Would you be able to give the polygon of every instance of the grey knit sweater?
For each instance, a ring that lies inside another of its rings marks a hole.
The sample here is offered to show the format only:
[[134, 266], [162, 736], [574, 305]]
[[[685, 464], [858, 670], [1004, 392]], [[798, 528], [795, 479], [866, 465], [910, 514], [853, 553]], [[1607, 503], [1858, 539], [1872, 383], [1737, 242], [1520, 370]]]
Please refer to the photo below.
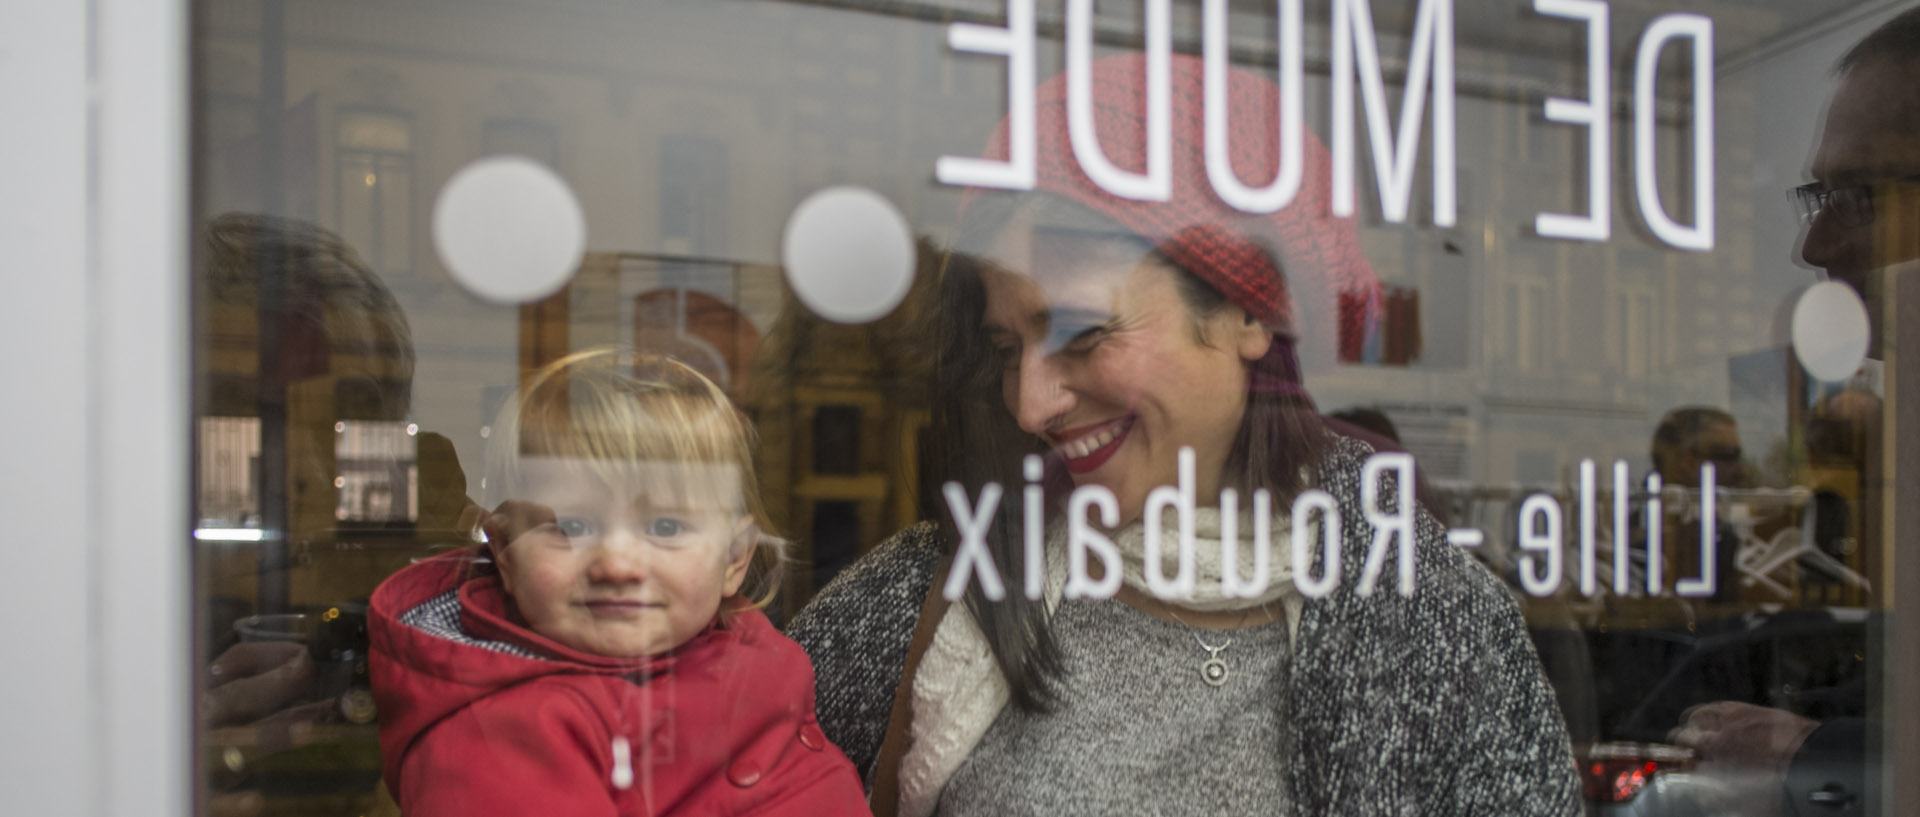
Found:
[[[1371, 449], [1343, 438], [1320, 466], [1316, 483], [1336, 498], [1345, 522], [1340, 584], [1330, 596], [1305, 603], [1283, 711], [1290, 736], [1286, 787], [1297, 814], [1477, 817], [1579, 814], [1582, 801], [1564, 725], [1512, 598], [1486, 569], [1445, 543], [1444, 531], [1428, 514], [1420, 514], [1416, 538], [1416, 593], [1405, 598], [1393, 590], [1398, 548], [1389, 551], [1379, 590], [1366, 598], [1355, 593], [1373, 533], [1360, 507], [1360, 472]], [[791, 623], [786, 633], [805, 648], [816, 665], [820, 725], [864, 773], [869, 775], [881, 743], [909, 643], [941, 549], [933, 526], [922, 524], [893, 536], [829, 584]]]
[[[1286, 617], [1259, 626], [1198, 632], [1182, 624], [1154, 618], [1115, 599], [1064, 600], [1048, 621], [1059, 643], [1064, 678], [1058, 680], [1059, 706], [1036, 716], [1006, 706], [943, 789], [935, 814], [944, 817], [1103, 817], [1120, 814], [1160, 817], [1216, 817], [1238, 813], [1246, 804], [1263, 803], [1265, 814], [1290, 814], [1285, 786], [1286, 726], [1283, 715], [1290, 655]], [[1214, 645], [1231, 671], [1218, 687], [1206, 684], [1199, 667], [1209, 655], [1199, 644]]]

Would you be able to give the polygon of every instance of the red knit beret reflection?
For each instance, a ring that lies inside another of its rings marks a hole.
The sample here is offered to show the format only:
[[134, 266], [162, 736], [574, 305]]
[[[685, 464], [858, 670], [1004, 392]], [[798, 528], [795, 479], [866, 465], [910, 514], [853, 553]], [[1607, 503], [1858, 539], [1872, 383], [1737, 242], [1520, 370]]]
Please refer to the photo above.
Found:
[[[1380, 283], [1360, 250], [1354, 219], [1333, 217], [1330, 208], [1330, 161], [1326, 148], [1310, 130], [1301, 129], [1303, 172], [1300, 190], [1288, 206], [1273, 214], [1255, 215], [1233, 210], [1212, 191], [1204, 163], [1203, 62], [1195, 55], [1173, 54], [1170, 65], [1172, 190], [1165, 202], [1135, 201], [1108, 194], [1084, 174], [1072, 151], [1068, 129], [1066, 74], [1056, 74], [1036, 91], [1037, 190], [1061, 196], [1101, 213], [1153, 244], [1174, 263], [1204, 279], [1255, 318], [1276, 329], [1293, 330], [1293, 311], [1286, 282], [1271, 257], [1298, 283], [1315, 275], [1326, 285], [1315, 289], [1352, 297], [1373, 313], [1381, 301]], [[1130, 172], [1143, 172], [1146, 164], [1145, 55], [1136, 53], [1095, 60], [1092, 67], [1093, 117], [1101, 146], [1113, 165]], [[1279, 163], [1277, 87], [1272, 81], [1244, 71], [1229, 70], [1229, 156], [1238, 179], [1252, 186], [1265, 186], [1275, 178]], [[987, 158], [1006, 159], [1009, 127], [1003, 119], [987, 149]]]

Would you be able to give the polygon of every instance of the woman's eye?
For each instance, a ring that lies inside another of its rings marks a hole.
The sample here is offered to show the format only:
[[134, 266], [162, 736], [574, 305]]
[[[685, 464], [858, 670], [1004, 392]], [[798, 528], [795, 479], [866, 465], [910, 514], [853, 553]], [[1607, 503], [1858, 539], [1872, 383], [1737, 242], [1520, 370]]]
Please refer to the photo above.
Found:
[[1104, 327], [1095, 327], [1078, 332], [1071, 337], [1062, 345], [1062, 350], [1071, 354], [1083, 355], [1092, 352], [1107, 336], [1109, 331]]
[[657, 537], [673, 537], [684, 533], [688, 526], [680, 520], [669, 518], [660, 518], [650, 521], [647, 528], [647, 535]]
[[570, 517], [562, 517], [555, 522], [556, 526], [562, 534], [570, 539], [580, 539], [589, 537], [595, 534], [596, 530], [592, 522], [584, 518]]
[[1001, 367], [1009, 370], [1017, 368], [1019, 364], [1020, 351], [1017, 346], [1009, 345], [995, 345], [992, 354]]

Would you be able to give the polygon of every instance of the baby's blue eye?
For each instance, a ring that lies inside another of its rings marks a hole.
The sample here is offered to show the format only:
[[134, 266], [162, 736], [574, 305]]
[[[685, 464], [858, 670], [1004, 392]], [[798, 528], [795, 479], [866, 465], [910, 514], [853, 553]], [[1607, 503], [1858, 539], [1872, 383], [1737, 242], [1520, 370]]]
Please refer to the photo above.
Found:
[[589, 537], [595, 534], [596, 530], [592, 522], [584, 518], [572, 517], [566, 517], [558, 520], [556, 524], [560, 532], [565, 536], [571, 539], [579, 539]]
[[648, 525], [647, 534], [656, 537], [673, 537], [685, 532], [688, 526], [679, 520], [671, 518], [660, 518], [651, 521]]

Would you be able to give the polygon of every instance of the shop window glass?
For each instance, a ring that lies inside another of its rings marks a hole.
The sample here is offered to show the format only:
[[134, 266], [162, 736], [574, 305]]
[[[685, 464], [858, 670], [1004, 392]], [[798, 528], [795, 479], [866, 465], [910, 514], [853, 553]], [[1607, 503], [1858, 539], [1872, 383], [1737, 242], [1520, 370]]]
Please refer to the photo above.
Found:
[[[1004, 813], [1084, 800], [1093, 811], [1178, 811], [1166, 778], [1199, 780], [1218, 814], [1284, 810], [1283, 791], [1335, 812], [1449, 813], [1447, 793], [1510, 799], [1529, 814], [1750, 812], [1829, 791], [1865, 798], [1860, 752], [1907, 723], [1867, 726], [1909, 682], [1895, 673], [1893, 541], [1910, 513], [1887, 499], [1900, 380], [1882, 364], [1893, 328], [1832, 305], [1886, 318], [1920, 166], [1887, 176], [1820, 147], [1864, 75], [1833, 72], [1839, 55], [1907, 7], [1831, 2], [1305, 3], [1298, 48], [1276, 2], [1172, 3], [1165, 113], [1154, 94], [1156, 3], [1003, 1], [389, 4], [288, 0], [278, 16], [237, 0], [202, 0], [194, 14], [197, 650], [208, 672], [200, 735], [209, 812], [262, 802], [266, 813], [364, 815], [460, 808], [463, 791], [526, 810], [632, 810], [686, 779], [725, 781], [687, 801], [777, 792], [797, 778], [735, 746], [686, 686], [732, 626], [797, 643], [738, 702], [795, 716], [780, 727], [851, 803], [866, 795], [920, 610], [947, 610], [934, 643], [977, 660], [953, 677], [991, 679], [977, 746], [962, 756], [903, 760], [948, 772], [931, 790], [910, 773], [894, 791], [913, 814]], [[492, 686], [456, 715], [397, 680], [443, 648], [456, 685], [509, 665], [601, 678], [651, 726], [597, 739], [575, 782], [488, 787], [562, 755], [469, 716], [517, 692]], [[1801, 792], [1779, 777], [1730, 775], [1706, 711], [1822, 733], [1832, 788]], [[611, 632], [669, 601], [607, 591], [682, 581], [711, 606], [617, 645], [566, 625], [584, 609]], [[1239, 542], [1269, 531], [1268, 586], [1230, 594], [1216, 558], [1229, 488]], [[227, 679], [291, 662], [313, 672], [256, 702]], [[1199, 545], [1191, 589], [1147, 564], [1149, 549]], [[1166, 748], [1222, 701], [1199, 742], [1227, 763], [1196, 765]], [[1274, 105], [1298, 51], [1301, 122], [1281, 127]], [[476, 210], [444, 207], [451, 180], [472, 170], [484, 181]], [[1284, 690], [1285, 718], [1259, 719], [1252, 682]], [[1140, 708], [1088, 696], [1087, 678], [1128, 685]], [[472, 258], [542, 286], [487, 288]], [[1335, 727], [1373, 736], [1360, 758], [1323, 739]], [[1057, 679], [1064, 707], [1041, 719], [1039, 677]], [[1088, 783], [1077, 762], [1152, 772]], [[1302, 149], [1298, 189], [1279, 197], [1287, 150]], [[1209, 104], [1206, 53], [1235, 76]], [[1607, 33], [1597, 85], [1588, 76], [1589, 31]], [[713, 547], [714, 559], [680, 561], [683, 535]], [[1359, 656], [1378, 641], [1404, 650], [1377, 668]]]

